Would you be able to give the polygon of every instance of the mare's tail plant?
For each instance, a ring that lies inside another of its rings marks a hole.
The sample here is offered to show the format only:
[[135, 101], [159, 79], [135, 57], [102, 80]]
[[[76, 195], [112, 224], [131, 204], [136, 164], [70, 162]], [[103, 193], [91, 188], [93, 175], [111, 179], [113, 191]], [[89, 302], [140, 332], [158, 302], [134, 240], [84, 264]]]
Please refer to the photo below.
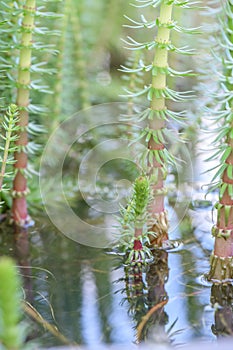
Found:
[[221, 39], [217, 43], [213, 49], [214, 56], [216, 61], [215, 67], [217, 66], [219, 70], [215, 69], [211, 74], [218, 77], [219, 83], [215, 92], [213, 92], [213, 108], [208, 110], [208, 114], [212, 117], [215, 128], [216, 137], [213, 143], [216, 148], [216, 152], [210, 160], [216, 158], [219, 163], [217, 170], [213, 178], [209, 191], [219, 189], [219, 200], [215, 205], [217, 212], [217, 220], [211, 232], [215, 238], [214, 250], [211, 256], [211, 268], [208, 277], [211, 280], [215, 280], [223, 282], [233, 278], [233, 99], [232, 95], [233, 87], [233, 82], [232, 78], [233, 70], [233, 0], [229, 1], [221, 1], [219, 18], [219, 22]]
[[16, 269], [13, 262], [10, 258], [6, 257], [2, 257], [0, 261], [0, 281], [1, 279], [0, 287], [0, 337], [1, 349], [12, 350], [16, 350], [25, 349], [26, 347], [24, 343], [26, 335], [25, 328], [20, 324], [22, 312], [21, 307], [21, 285], [17, 270]]
[[[42, 35], [47, 38], [52, 33], [45, 27], [37, 27], [38, 19], [52, 18], [57, 16], [52, 13], [43, 12], [44, 6], [39, 6], [44, 2], [47, 7], [48, 2], [44, 0], [19, 0], [9, 4], [4, 2], [0, 3], [0, 14], [6, 20], [2, 31], [1, 46], [8, 54], [1, 59], [2, 66], [5, 72], [5, 78], [0, 84], [3, 91], [2, 95], [6, 100], [11, 96], [15, 99], [19, 112], [19, 118], [17, 124], [19, 127], [17, 134], [18, 138], [16, 142], [17, 149], [14, 156], [15, 160], [14, 168], [15, 172], [12, 194], [13, 199], [12, 206], [12, 219], [14, 223], [20, 226], [27, 226], [31, 221], [28, 212], [26, 196], [29, 192], [28, 185], [28, 175], [31, 174], [28, 164], [28, 157], [31, 153], [35, 160], [35, 155], [39, 148], [34, 141], [37, 134], [44, 129], [33, 122], [29, 122], [29, 115], [41, 115], [45, 110], [39, 105], [32, 104], [38, 97], [37, 93], [45, 92], [49, 92], [46, 86], [40, 85], [40, 80], [32, 80], [32, 73], [42, 75], [46, 73], [52, 74], [54, 70], [44, 69], [45, 62], [36, 62], [35, 57], [35, 52], [40, 58], [40, 52], [44, 53], [50, 53], [52, 49], [50, 44], [44, 44], [37, 40], [37, 37]], [[8, 88], [6, 96], [4, 93], [6, 86]]]
[[[173, 90], [168, 87], [167, 77], [182, 77], [190, 75], [191, 71], [178, 72], [172, 68], [169, 63], [169, 55], [170, 51], [180, 54], [188, 55], [192, 54], [192, 50], [187, 49], [187, 47], [177, 48], [171, 41], [170, 36], [172, 30], [182, 33], [195, 34], [197, 29], [186, 29], [181, 27], [173, 18], [173, 10], [176, 6], [186, 9], [193, 8], [196, 2], [189, 1], [169, 0], [137, 0], [136, 6], [141, 12], [143, 8], [151, 9], [151, 13], [155, 11], [154, 20], [148, 20], [141, 13], [141, 20], [137, 21], [127, 17], [130, 22], [129, 28], [148, 29], [149, 32], [157, 30], [156, 38], [150, 41], [142, 43], [138, 42], [129, 36], [125, 41], [129, 49], [142, 51], [153, 50], [153, 58], [151, 63], [147, 64], [140, 58], [137, 69], [125, 69], [125, 73], [135, 74], [135, 72], [150, 72], [151, 76], [151, 83], [142, 90], [136, 92], [128, 91], [128, 97], [136, 97], [146, 94], [149, 103], [149, 107], [137, 116], [137, 122], [145, 122], [146, 126], [137, 140], [144, 139], [148, 146], [148, 148], [142, 158], [142, 162], [147, 161], [147, 171], [150, 181], [153, 198], [148, 207], [150, 213], [151, 227], [154, 235], [150, 235], [150, 244], [159, 247], [163, 246], [163, 242], [168, 239], [168, 223], [167, 212], [165, 208], [164, 201], [166, 190], [164, 183], [166, 179], [169, 165], [175, 166], [175, 160], [166, 147], [166, 135], [168, 135], [167, 122], [182, 123], [184, 118], [184, 112], [176, 112], [170, 109], [171, 102], [181, 102], [190, 97], [190, 91], [178, 92]], [[157, 17], [155, 8], [159, 8], [159, 16]], [[168, 100], [171, 101], [168, 106]]]
[[[7, 180], [13, 177], [13, 172], [7, 169], [12, 166], [15, 162], [13, 155], [13, 153], [17, 150], [17, 146], [15, 144], [17, 140], [17, 133], [19, 130], [19, 126], [17, 125], [18, 119], [18, 109], [16, 105], [12, 104], [8, 108], [1, 124], [3, 130], [0, 136], [2, 138], [2, 142], [0, 146], [1, 155], [0, 158], [0, 188], [1, 198], [4, 199], [4, 193], [10, 190], [9, 186], [7, 186]], [[3, 204], [4, 202], [0, 203]]]
[[147, 222], [148, 218], [147, 207], [151, 199], [150, 192], [150, 186], [149, 181], [147, 176], [139, 176], [135, 181], [133, 185], [133, 192], [131, 198], [128, 203], [127, 207], [121, 209], [121, 215], [120, 222], [122, 230], [121, 240], [119, 245], [122, 250], [126, 251], [126, 263], [135, 264], [139, 265], [145, 263], [147, 259], [151, 258], [151, 254], [149, 249], [145, 245], [149, 243], [147, 234], [148, 230]]
[[18, 68], [17, 91], [16, 104], [18, 105], [20, 113], [19, 118], [19, 125], [20, 127], [19, 138], [17, 142], [18, 149], [15, 153], [15, 176], [13, 184], [13, 190], [12, 194], [13, 198], [12, 213], [12, 217], [13, 221], [21, 226], [25, 226], [30, 222], [30, 218], [28, 214], [26, 197], [28, 193], [28, 190], [26, 173], [28, 161], [27, 151], [28, 143], [28, 134], [27, 130], [29, 122], [29, 116], [28, 107], [30, 103], [31, 70], [32, 50], [33, 43], [32, 39], [35, 23], [36, 0], [26, 0], [22, 13], [23, 17], [20, 30], [21, 34], [21, 40], [19, 48], [20, 55], [19, 59]]

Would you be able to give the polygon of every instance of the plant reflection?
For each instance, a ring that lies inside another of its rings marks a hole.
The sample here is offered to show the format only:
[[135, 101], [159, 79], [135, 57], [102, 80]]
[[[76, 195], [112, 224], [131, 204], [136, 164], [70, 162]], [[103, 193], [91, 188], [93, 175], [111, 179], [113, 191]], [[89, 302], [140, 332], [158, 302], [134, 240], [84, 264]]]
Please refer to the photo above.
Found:
[[165, 326], [168, 322], [168, 316], [165, 311], [164, 308], [168, 301], [168, 296], [165, 288], [165, 284], [168, 279], [169, 270], [168, 267], [168, 256], [167, 252], [161, 250], [157, 250], [153, 252], [154, 260], [145, 272], [144, 268], [140, 265], [128, 266], [125, 267], [125, 283], [126, 287], [125, 289], [127, 297], [125, 299], [128, 303], [129, 309], [129, 313], [133, 318], [135, 322], [136, 336], [136, 342], [138, 343], [144, 340], [152, 341], [158, 343], [170, 343], [169, 336], [165, 330]]
[[23, 283], [25, 298], [28, 302], [32, 303], [33, 301], [33, 297], [32, 274], [30, 260], [30, 245], [29, 240], [28, 233], [27, 229], [24, 229], [20, 228], [20, 232], [15, 232], [14, 239], [15, 244], [14, 245], [14, 254], [15, 258], [18, 263]]
[[215, 310], [215, 321], [211, 328], [214, 335], [215, 335], [219, 338], [226, 336], [233, 336], [233, 287], [231, 283], [218, 284], [214, 283], [211, 289], [211, 303]]

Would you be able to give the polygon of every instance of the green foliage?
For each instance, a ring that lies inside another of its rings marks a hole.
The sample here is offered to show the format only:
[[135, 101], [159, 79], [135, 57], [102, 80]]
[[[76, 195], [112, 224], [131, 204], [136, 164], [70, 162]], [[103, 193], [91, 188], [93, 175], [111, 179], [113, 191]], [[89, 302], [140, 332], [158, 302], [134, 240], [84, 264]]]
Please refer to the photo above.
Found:
[[[166, 81], [168, 77], [176, 79], [180, 77], [193, 76], [192, 70], [179, 71], [169, 66], [167, 59], [164, 62], [160, 57], [162, 51], [173, 52], [180, 54], [193, 54], [193, 50], [186, 47], [175, 47], [167, 37], [166, 31], [176, 31], [182, 34], [196, 34], [200, 33], [199, 28], [192, 28], [188, 29], [181, 27], [173, 18], [168, 22], [164, 21], [166, 11], [171, 11], [170, 6], [172, 5], [188, 9], [194, 8], [194, 3], [179, 1], [138, 1], [134, 6], [140, 8], [141, 16], [141, 21], [134, 20], [126, 16], [127, 20], [131, 23], [127, 27], [134, 29], [142, 30], [145, 28], [149, 30], [158, 30], [157, 38], [143, 43], [136, 40], [129, 36], [124, 41], [129, 50], [139, 50], [140, 56], [147, 51], [155, 50], [155, 57], [152, 63], [146, 62], [143, 58], [139, 58], [137, 66], [130, 67], [126, 66], [122, 66], [122, 70], [125, 75], [130, 75], [135, 79], [136, 74], [146, 74], [150, 73], [152, 77], [152, 83], [136, 90], [134, 83], [132, 91], [129, 84], [129, 89], [125, 89], [126, 95], [129, 99], [135, 99], [146, 94], [150, 107], [141, 112], [133, 115], [132, 120], [139, 122], [143, 121], [148, 124], [136, 140], [138, 140], [145, 137], [145, 142], [149, 142], [151, 138], [158, 144], [165, 144], [169, 136], [167, 136], [170, 132], [166, 127], [155, 129], [151, 125], [153, 121], [157, 120], [164, 121], [164, 123], [174, 121], [179, 124], [185, 125], [185, 111], [178, 112], [170, 109], [165, 105], [160, 106], [162, 100], [166, 101], [170, 100], [174, 102], [183, 102], [187, 99], [193, 98], [191, 91], [175, 91], [167, 86]], [[175, 160], [166, 148], [160, 150], [149, 150], [143, 155], [143, 159], [147, 158], [154, 159], [165, 168], [170, 164], [174, 165]], [[153, 8], [161, 6], [161, 16], [153, 20], [146, 19], [142, 12], [142, 8]], [[148, 57], [145, 53], [143, 57]]]
[[[218, 77], [217, 84], [212, 84], [216, 88], [212, 89], [211, 100], [208, 107], [205, 108], [206, 114], [211, 115], [210, 120], [213, 126], [211, 131], [215, 136], [212, 142], [214, 152], [212, 156], [207, 159], [207, 161], [213, 161], [214, 158], [218, 161], [218, 165], [210, 170], [215, 170], [208, 192], [219, 189], [219, 202], [215, 204], [218, 214], [218, 227], [220, 220], [220, 216], [224, 216], [225, 227], [227, 227], [229, 222], [229, 218], [232, 214], [231, 210], [232, 206], [231, 202], [226, 203], [224, 197], [228, 197], [233, 204], [233, 183], [231, 183], [233, 176], [233, 168], [232, 164], [233, 150], [233, 123], [233, 114], [232, 110], [233, 104], [232, 94], [233, 86], [232, 78], [233, 68], [233, 52], [232, 48], [233, 40], [233, 1], [222, 2], [217, 8], [218, 16], [218, 24], [215, 35], [218, 35], [218, 47], [215, 42], [212, 48], [213, 58], [213, 64], [209, 65], [212, 71], [208, 73], [208, 78], [214, 75]], [[215, 8], [209, 8], [209, 14], [212, 16], [216, 11], [217, 2], [214, 2]], [[222, 236], [226, 237], [225, 233], [221, 231]], [[205, 89], [207, 88], [207, 82], [204, 83]], [[216, 234], [219, 236], [219, 232]]]
[[149, 203], [151, 197], [150, 190], [150, 184], [147, 176], [141, 176], [135, 179], [133, 186], [133, 193], [128, 205], [127, 209], [122, 208], [123, 220], [123, 226], [142, 227], [146, 223], [147, 211], [147, 207]]
[[[39, 125], [41, 116], [45, 115], [46, 109], [43, 105], [43, 93], [51, 93], [50, 89], [44, 83], [45, 77], [54, 75], [55, 69], [45, 66], [52, 55], [57, 53], [50, 39], [59, 33], [54, 31], [50, 31], [45, 24], [59, 18], [60, 16], [49, 10], [55, 1], [49, 2], [42, 0], [37, 0], [37, 7], [35, 7], [35, 1], [29, 1], [20, 0], [9, 2], [1, 2], [0, 7], [0, 18], [5, 19], [1, 27], [1, 40], [0, 45], [1, 49], [0, 66], [3, 72], [3, 78], [0, 84], [0, 90], [4, 105], [8, 104], [12, 101], [16, 102], [19, 107], [19, 124], [21, 124], [18, 134], [27, 132], [29, 136], [28, 143], [20, 144], [21, 140], [16, 151], [27, 153], [32, 161], [30, 165], [27, 169], [19, 169], [27, 177], [31, 177], [35, 172], [34, 168], [38, 168], [38, 156], [41, 150], [40, 146], [36, 144], [38, 140], [43, 141], [41, 134], [45, 131], [44, 127]], [[30, 120], [29, 125], [25, 119], [21, 122], [21, 114], [30, 113]], [[10, 202], [6, 196], [6, 202]]]
[[10, 188], [7, 184], [8, 180], [13, 178], [13, 174], [12, 170], [8, 169], [10, 165], [11, 168], [15, 161], [13, 155], [13, 153], [19, 148], [14, 144], [18, 137], [17, 134], [19, 127], [17, 124], [18, 120], [18, 109], [16, 105], [12, 104], [8, 108], [1, 124], [2, 128], [2, 132], [0, 135], [2, 141], [0, 145], [1, 154], [0, 157], [0, 191], [1, 195], [6, 192], [10, 190]]
[[12, 260], [7, 257], [3, 257], [0, 261], [0, 281], [1, 279], [0, 288], [0, 350], [16, 350], [23, 349], [23, 345], [25, 334], [24, 328], [20, 324], [21, 316], [22, 312], [20, 304], [22, 296], [21, 291], [21, 285], [18, 273], [16, 269]]
[[[135, 179], [133, 186], [133, 192], [131, 197], [126, 208], [122, 207], [120, 211], [120, 218], [119, 220], [121, 233], [117, 245], [117, 250], [124, 253], [126, 259], [125, 263], [131, 264], [136, 262], [139, 263], [145, 263], [147, 260], [152, 258], [150, 250], [145, 246], [149, 243], [148, 232], [148, 220], [149, 222], [148, 206], [151, 200], [151, 195], [150, 184], [149, 180], [147, 176], [140, 176]], [[139, 240], [143, 248], [142, 250], [135, 249], [135, 240]], [[140, 236], [135, 237], [135, 229], [139, 229], [141, 232]]]
[[[149, 33], [151, 40], [146, 36], [144, 42], [129, 35], [123, 41], [127, 49], [134, 53], [134, 58], [131, 63], [121, 66], [121, 71], [128, 77], [128, 88], [125, 88], [125, 97], [127, 97], [130, 104], [135, 103], [139, 97], [141, 102], [145, 100], [148, 107], [141, 112], [132, 113], [132, 107], [129, 119], [137, 123], [144, 122], [144, 128], [134, 141], [137, 142], [140, 140], [144, 141], [148, 146], [147, 150], [141, 155], [141, 164], [143, 168], [146, 164], [148, 174], [150, 174], [150, 184], [151, 188], [159, 183], [161, 187], [151, 190], [151, 194], [154, 198], [153, 207], [154, 213], [151, 213], [150, 222], [152, 228], [154, 226], [153, 220], [158, 223], [157, 227], [165, 228], [166, 225], [161, 225], [157, 222], [163, 218], [164, 223], [165, 221], [166, 212], [164, 210], [160, 218], [161, 205], [156, 208], [156, 195], [164, 196], [166, 193], [166, 189], [163, 185], [163, 180], [166, 180], [169, 166], [175, 166], [176, 162], [175, 157], [171, 154], [166, 146], [167, 140], [172, 140], [173, 144], [176, 137], [170, 137], [171, 132], [167, 127], [167, 123], [174, 122], [185, 126], [185, 111], [178, 112], [170, 108], [176, 103], [184, 102], [194, 97], [191, 91], [177, 91], [169, 87], [169, 81], [171, 77], [175, 79], [193, 76], [192, 70], [178, 71], [170, 65], [170, 54], [173, 53], [185, 55], [192, 55], [194, 50], [186, 46], [180, 47], [176, 46], [172, 41], [170, 37], [172, 31], [184, 34], [188, 34], [192, 35], [200, 33], [199, 28], [192, 28], [188, 29], [183, 27], [173, 19], [173, 12], [175, 7], [187, 9], [192, 9], [196, 3], [185, 1], [169, 1], [165, 0], [153, 1], [137, 0], [134, 5], [138, 10], [140, 20], [135, 20], [127, 16], [125, 16], [129, 23], [125, 26], [134, 33], [134, 31]], [[126, 211], [126, 218], [132, 215], [131, 220], [134, 224], [134, 229], [138, 227], [133, 219], [135, 213], [130, 208], [135, 206], [134, 196]], [[150, 82], [142, 87], [138, 84], [139, 77], [141, 79], [150, 74]], [[137, 183], [135, 182], [133, 191], [135, 196]], [[156, 38], [154, 38], [154, 31], [157, 30]], [[159, 235], [160, 233], [156, 231], [153, 235]], [[151, 13], [153, 13], [153, 19], [151, 20]], [[148, 235], [147, 237], [147, 243], [149, 243]], [[149, 54], [152, 50], [153, 55]], [[123, 228], [126, 228], [122, 222]], [[146, 211], [150, 208], [147, 206]]]

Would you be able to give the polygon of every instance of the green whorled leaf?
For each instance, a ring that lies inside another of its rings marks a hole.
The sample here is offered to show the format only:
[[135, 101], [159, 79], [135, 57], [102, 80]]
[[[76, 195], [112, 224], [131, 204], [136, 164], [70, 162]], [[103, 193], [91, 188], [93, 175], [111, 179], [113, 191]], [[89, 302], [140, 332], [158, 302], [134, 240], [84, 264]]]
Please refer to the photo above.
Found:
[[136, 68], [130, 68], [123, 65], [121, 65], [121, 69], [118, 70], [121, 71], [125, 73], [132, 73], [147, 72], [151, 70], [152, 69], [152, 65], [151, 64], [149, 65], [140, 66]]
[[153, 134], [153, 130], [148, 128], [146, 128], [146, 137], [145, 141], [147, 144], [150, 140]]
[[228, 184], [228, 193], [231, 199], [233, 199], [233, 185], [232, 184]]
[[[227, 120], [229, 123], [229, 118], [231, 118], [232, 114], [233, 114], [231, 110], [227, 109], [221, 110], [212, 110], [212, 109], [205, 106], [203, 107], [203, 111], [207, 113], [209, 116], [207, 117], [211, 120], [214, 120], [215, 125], [216, 123], [216, 121], [221, 121], [223, 119]], [[213, 116], [212, 118], [210, 117]]]
[[175, 5], [175, 6], [187, 9], [194, 8], [194, 6], [199, 8], [200, 2], [201, 1], [192, 1], [188, 0], [184, 1], [180, 0], [135, 0], [140, 4], [132, 4], [133, 6], [138, 7], [146, 7], [151, 6], [156, 8], [157, 7], [164, 1], [166, 5]]
[[143, 95], [147, 93], [147, 92], [150, 88], [150, 86], [146, 87], [148, 86], [145, 86], [144, 89], [141, 90], [136, 92], [129, 91], [128, 89], [124, 89], [127, 94], [123, 96], [126, 97], [138, 97]]
[[192, 95], [193, 91], [187, 91], [181, 92], [175, 91], [167, 87], [166, 86], [165, 93], [165, 97], [169, 98], [174, 101], [184, 101], [188, 99], [192, 99], [196, 96]]
[[169, 69], [166, 65], [166, 67], [160, 67], [153, 65], [152, 64], [153, 69], [152, 67], [152, 76], [157, 76], [159, 74], [164, 74], [168, 75], [169, 73]]
[[161, 110], [151, 110], [151, 115], [150, 113], [149, 119], [152, 120], [154, 119], [154, 117], [158, 118], [158, 119], [167, 121], [166, 115], [167, 109], [165, 108]]
[[166, 130], [168, 129], [164, 128], [162, 129], [161, 129], [154, 131], [153, 136], [154, 138], [154, 134], [155, 132], [158, 139], [158, 143], [165, 144], [165, 141], [163, 133], [165, 132], [166, 135]]
[[187, 28], [183, 27], [176, 24], [173, 27], [173, 29], [179, 33], [189, 34], [192, 35], [196, 35], [203, 34], [203, 31], [200, 29], [203, 27]]
[[28, 134], [29, 133], [33, 135], [37, 135], [41, 133], [45, 133], [47, 132], [44, 126], [39, 124], [33, 123], [35, 122], [30, 122], [27, 127]]
[[[214, 130], [206, 130], [206, 133], [211, 133], [215, 132], [213, 133], [218, 134], [220, 135], [220, 138], [224, 138], [229, 133], [231, 128], [230, 127], [227, 123], [226, 125], [218, 126], [219, 127], [212, 129]], [[215, 140], [212, 142], [216, 142]], [[216, 140], [219, 141], [219, 140], [220, 139]]]
[[193, 72], [192, 70], [182, 71], [177, 71], [173, 69], [170, 67], [168, 67], [168, 74], [173, 77], [193, 77], [198, 76], [198, 74]]
[[150, 88], [147, 95], [147, 99], [150, 101], [154, 100], [153, 99], [154, 92], [154, 88], [152, 87], [150, 87]]
[[164, 147], [163, 152], [164, 156], [167, 163], [168, 164], [174, 166], [176, 165], [175, 157], [165, 148]]
[[232, 152], [232, 150], [231, 146], [227, 146], [226, 149], [223, 154], [221, 158], [221, 162], [225, 162], [228, 158]]
[[208, 187], [207, 191], [206, 192], [205, 197], [210, 193], [215, 191], [220, 188], [222, 181], [217, 181], [217, 182], [209, 184]]
[[62, 14], [60, 14], [53, 12], [40, 11], [43, 9], [45, 9], [45, 7], [41, 7], [37, 9], [36, 13], [36, 17], [38, 18], [42, 18], [45, 19], [43, 18], [55, 19], [59, 19], [63, 18], [64, 15]]
[[136, 117], [138, 122], [145, 121], [143, 120], [150, 119], [151, 110], [152, 109], [148, 108], [146, 109], [142, 112], [137, 115], [137, 117]]
[[219, 194], [220, 198], [222, 198], [228, 186], [228, 184], [223, 182], [220, 188], [220, 190]]
[[142, 22], [140, 22], [136, 21], [125, 15], [123, 16], [133, 24], [127, 25], [128, 24], [122, 26], [125, 27], [135, 29], [139, 29], [144, 28], [151, 29], [155, 27], [157, 23], [153, 19], [153, 21], [148, 22], [142, 14], [141, 16]]
[[[162, 165], [164, 165], [164, 161], [163, 152], [159, 152], [159, 150], [150, 150], [150, 152], [158, 163]], [[152, 164], [153, 164], [153, 162], [149, 162]]]
[[227, 175], [229, 179], [233, 180], [233, 165], [229, 164], [228, 165], [226, 171], [227, 169]]
[[29, 141], [27, 145], [22, 147], [23, 151], [24, 151], [29, 154], [34, 155], [41, 149], [41, 145], [39, 145], [32, 141]]
[[[45, 44], [42, 42], [35, 42], [30, 46], [32, 50], [34, 50], [44, 52], [50, 53], [55, 55], [59, 53], [59, 51], [55, 49], [54, 50], [54, 45], [52, 44]], [[17, 45], [19, 46], [15, 48], [21, 49], [19, 48], [25, 48], [21, 45]]]
[[11, 45], [11, 49], [22, 50], [22, 49], [26, 49], [38, 51], [47, 52], [55, 55], [59, 53], [59, 51], [54, 48], [54, 44], [45, 44], [41, 42], [35, 41], [37, 42], [33, 42], [29, 45], [26, 45], [26, 46], [18, 42], [13, 42]]
[[214, 144], [218, 143], [222, 141], [222, 139], [225, 139], [227, 134], [230, 132], [231, 128], [227, 126], [220, 128], [217, 136], [212, 142]]
[[138, 160], [139, 161], [141, 166], [146, 169], [147, 168], [147, 164], [149, 149], [146, 148], [145, 150], [137, 155], [136, 160]]
[[195, 50], [190, 48], [187, 46], [179, 47], [179, 48], [172, 44], [173, 43], [167, 42], [167, 43], [155, 41], [157, 47], [161, 49], [166, 49], [173, 52], [184, 55], [194, 55], [195, 51]]
[[[153, 166], [153, 162], [155, 156], [156, 159], [155, 152], [153, 150], [149, 150], [148, 155], [148, 159], [149, 165]], [[156, 160], [159, 162], [157, 159]]]
[[215, 202], [214, 208], [218, 210], [219, 212], [224, 206], [222, 203], [218, 202], [217, 202], [216, 204]]
[[223, 173], [227, 167], [227, 164], [225, 163], [223, 164], [221, 164], [218, 170], [212, 179], [212, 182], [219, 177], [220, 177], [224, 174]]
[[167, 109], [165, 113], [167, 117], [167, 120], [171, 119], [170, 118], [178, 123], [182, 125], [186, 125], [185, 121], [187, 120], [187, 111], [183, 110], [185, 111], [178, 112], [172, 111], [168, 109]]
[[[212, 159], [217, 159], [219, 156], [223, 151], [222, 147], [219, 147], [221, 148], [217, 150], [214, 154], [204, 160], [207, 162], [214, 160]], [[225, 147], [224, 148], [225, 150]]]
[[134, 139], [129, 143], [129, 147], [130, 146], [136, 142], [138, 142], [142, 139], [147, 135], [147, 130], [143, 129], [145, 130], [142, 130], [138, 136], [134, 137]]
[[46, 27], [35, 27], [34, 29], [34, 33], [41, 35], [52, 36], [57, 36], [61, 35], [61, 32], [58, 30], [52, 30], [52, 31], [50, 30]]
[[162, 22], [159, 17], [157, 17], [155, 22], [158, 28], [159, 27], [166, 28], [171, 30], [172, 29], [175, 27], [175, 21], [171, 20], [170, 22], [166, 23]]
[[[13, 5], [15, 6], [12, 6], [12, 3], [8, 3], [4, 1], [1, 1], [1, 6], [5, 7], [7, 11], [8, 10], [12, 15], [18, 15], [22, 13], [22, 10], [16, 0], [15, 2], [14, 0]], [[2, 11], [3, 13], [3, 14], [7, 12]]]
[[232, 206], [228, 205], [225, 205], [224, 208], [224, 213], [225, 225], [227, 226], [229, 222], [230, 210], [231, 212]]
[[[217, 222], [221, 221], [220, 220], [220, 215], [221, 211], [220, 210], [222, 206], [219, 205], [216, 207], [217, 211]], [[220, 204], [220, 203], [219, 202], [219, 204]]]
[[30, 85], [29, 86], [30, 89], [34, 90], [48, 94], [53, 94], [54, 92], [48, 89], [50, 88], [47, 86], [39, 85], [39, 82], [41, 81], [31, 81]]
[[124, 48], [131, 50], [140, 50], [145, 49], [150, 50], [157, 46], [157, 44], [154, 40], [149, 42], [143, 43], [138, 42], [131, 37], [129, 36], [127, 36], [127, 40], [123, 39], [121, 39], [127, 46]]
[[39, 175], [38, 170], [37, 172], [33, 166], [33, 164], [29, 163], [27, 169], [21, 169], [20, 168], [20, 172], [22, 170], [22, 172], [24, 175], [25, 176], [28, 178], [33, 178], [33, 176], [37, 176], [38, 177]]
[[30, 68], [29, 67], [30, 72], [32, 72], [52, 75], [56, 73], [56, 69], [50, 68], [52, 69], [50, 69], [46, 67], [44, 68], [45, 65], [47, 65], [47, 62], [38, 62], [40, 63], [32, 64]]
[[163, 0], [136, 0], [137, 3], [140, 3], [138, 4], [133, 4], [131, 5], [139, 8], [141, 8], [151, 6], [156, 7], [160, 5]]
[[48, 108], [45, 107], [41, 105], [37, 105], [33, 104], [30, 103], [28, 107], [25, 109], [34, 114], [44, 114], [48, 112]]
[[153, 110], [151, 109], [148, 119], [151, 120], [153, 120], [155, 117], [162, 120], [166, 120], [166, 108], [162, 110]]
[[[8, 154], [12, 154], [10, 153], [14, 154], [18, 149], [18, 146], [16, 145], [14, 146], [12, 145], [9, 150], [8, 153]], [[7, 158], [9, 159], [9, 163], [12, 164], [12, 162], [15, 162], [15, 160], [10, 158], [10, 156]], [[18, 138], [18, 136], [17, 136], [10, 142], [15, 142]]]

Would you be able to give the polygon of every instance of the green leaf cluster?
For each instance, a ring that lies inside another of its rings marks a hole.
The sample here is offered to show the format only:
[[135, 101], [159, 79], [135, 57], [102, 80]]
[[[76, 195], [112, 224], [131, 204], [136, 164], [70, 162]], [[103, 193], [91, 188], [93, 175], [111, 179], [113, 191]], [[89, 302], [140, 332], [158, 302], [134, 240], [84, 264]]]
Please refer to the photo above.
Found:
[[14, 174], [12, 170], [12, 166], [15, 162], [13, 155], [14, 152], [18, 151], [18, 147], [15, 143], [18, 137], [17, 134], [19, 130], [18, 121], [18, 107], [13, 104], [9, 106], [3, 119], [1, 122], [1, 131], [0, 138], [1, 136], [0, 151], [1, 151], [0, 156], [0, 192], [3, 197], [5, 192], [10, 190], [10, 186], [7, 184], [10, 178], [11, 180]]

